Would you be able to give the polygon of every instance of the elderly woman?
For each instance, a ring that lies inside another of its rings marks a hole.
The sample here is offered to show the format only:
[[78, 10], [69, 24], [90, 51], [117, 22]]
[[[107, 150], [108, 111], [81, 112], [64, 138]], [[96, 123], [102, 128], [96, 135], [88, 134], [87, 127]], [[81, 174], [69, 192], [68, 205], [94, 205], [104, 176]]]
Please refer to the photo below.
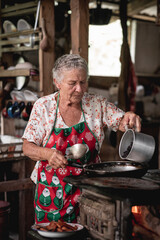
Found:
[[[115, 131], [119, 130], [124, 132], [126, 124], [130, 128], [136, 127], [137, 131], [141, 131], [140, 117], [131, 112], [124, 112], [108, 101], [104, 97], [87, 93], [88, 79], [88, 70], [86, 61], [78, 55], [74, 54], [66, 54], [59, 58], [55, 63], [53, 70], [53, 79], [54, 83], [58, 89], [58, 91], [50, 95], [42, 97], [36, 101], [33, 107], [31, 115], [23, 136], [23, 151], [25, 155], [37, 162], [33, 172], [31, 178], [36, 184], [35, 201], [34, 200], [35, 210], [35, 219], [36, 223], [42, 223], [60, 219], [69, 222], [76, 222], [76, 217], [78, 213], [77, 201], [80, 194], [80, 189], [76, 188], [70, 184], [63, 182], [64, 177], [71, 175], [79, 176], [82, 172], [82, 168], [73, 167], [68, 165], [68, 161], [65, 156], [71, 146], [77, 143], [81, 143], [87, 145], [87, 151], [85, 156], [75, 161], [82, 163], [95, 163], [100, 162], [99, 152], [104, 138], [103, 128], [106, 126], [111, 128]], [[48, 170], [48, 165], [51, 166]]]

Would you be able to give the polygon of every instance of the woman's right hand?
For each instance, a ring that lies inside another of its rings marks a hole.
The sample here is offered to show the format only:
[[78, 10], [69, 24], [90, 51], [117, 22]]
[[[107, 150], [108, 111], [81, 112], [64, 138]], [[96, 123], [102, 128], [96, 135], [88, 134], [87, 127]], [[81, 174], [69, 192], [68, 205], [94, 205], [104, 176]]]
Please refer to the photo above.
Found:
[[63, 152], [61, 152], [56, 149], [47, 149], [48, 151], [47, 155], [50, 156], [46, 159], [48, 160], [48, 164], [55, 169], [61, 168], [65, 168], [68, 163], [67, 159], [66, 159], [62, 153]]
[[39, 161], [48, 160], [49, 165], [55, 169], [60, 168], [65, 168], [68, 163], [67, 159], [64, 156], [61, 152], [56, 149], [52, 149], [44, 147], [42, 147], [38, 146], [32, 142], [29, 142], [25, 139], [24, 138], [23, 145], [23, 151], [24, 155], [29, 157], [30, 158], [35, 161]]

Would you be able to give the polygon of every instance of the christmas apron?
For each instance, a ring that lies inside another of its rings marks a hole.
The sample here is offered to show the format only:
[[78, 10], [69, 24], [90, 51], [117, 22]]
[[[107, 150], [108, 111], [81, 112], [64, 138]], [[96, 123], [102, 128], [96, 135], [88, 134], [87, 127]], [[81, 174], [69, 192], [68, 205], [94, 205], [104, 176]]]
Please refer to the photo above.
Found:
[[[68, 166], [65, 168], [52, 169], [48, 170], [46, 168], [48, 161], [40, 161], [38, 169], [37, 184], [36, 188], [34, 206], [35, 204], [35, 223], [43, 223], [53, 221], [63, 220], [67, 222], [76, 222], [76, 218], [78, 214], [79, 210], [78, 205], [78, 198], [80, 194], [80, 189], [75, 187], [72, 184], [63, 182], [64, 177], [69, 176], [77, 176], [82, 174], [83, 170], [79, 168]], [[69, 161], [73, 161], [77, 163], [86, 164], [93, 162], [97, 162], [99, 158], [98, 154], [99, 148], [98, 142], [96, 138], [89, 128], [86, 122], [84, 114], [83, 109], [82, 109], [84, 120], [85, 121], [68, 128], [55, 128], [57, 116], [59, 100], [59, 95], [58, 97], [55, 122], [52, 131], [48, 140], [45, 147], [60, 150], [64, 155], [68, 153], [70, 147], [77, 143], [81, 143], [87, 145], [87, 151], [84, 157], [77, 160], [69, 159]]]

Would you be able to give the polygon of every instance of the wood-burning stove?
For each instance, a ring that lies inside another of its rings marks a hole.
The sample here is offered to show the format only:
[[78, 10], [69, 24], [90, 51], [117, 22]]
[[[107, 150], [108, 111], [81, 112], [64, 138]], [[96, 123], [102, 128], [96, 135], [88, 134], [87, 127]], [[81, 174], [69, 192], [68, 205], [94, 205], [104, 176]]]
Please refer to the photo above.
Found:
[[91, 239], [110, 240], [130, 240], [134, 239], [133, 232], [133, 221], [132, 206], [138, 206], [147, 205], [160, 204], [160, 186], [157, 182], [151, 181], [148, 179], [129, 178], [113, 177], [114, 178], [106, 177], [100, 177], [94, 178], [83, 175], [78, 177], [66, 177], [64, 181], [74, 184], [75, 186], [79, 186], [82, 190], [82, 194], [79, 201], [80, 205], [80, 223], [84, 225], [88, 230]]

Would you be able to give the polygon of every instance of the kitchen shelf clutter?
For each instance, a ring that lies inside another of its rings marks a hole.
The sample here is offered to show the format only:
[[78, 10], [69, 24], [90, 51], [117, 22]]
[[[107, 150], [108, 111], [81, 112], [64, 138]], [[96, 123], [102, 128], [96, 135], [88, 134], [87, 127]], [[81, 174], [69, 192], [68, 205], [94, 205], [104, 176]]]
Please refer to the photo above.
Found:
[[[2, 8], [1, 12], [1, 16], [3, 25], [4, 33], [0, 33], [0, 41], [1, 53], [6, 52], [26, 51], [39, 49], [40, 34], [41, 30], [40, 28], [37, 28], [37, 23], [34, 28], [22, 17], [26, 15], [27, 14], [35, 14], [37, 7], [37, 1], [30, 1], [32, 2], [16, 4], [14, 6], [10, 6], [5, 8]], [[15, 17], [16, 19], [18, 15], [20, 19], [17, 19], [17, 27], [11, 20]]]
[[[9, 228], [10, 236], [14, 234], [18, 236], [17, 240], [25, 240], [27, 237], [27, 233], [34, 221], [34, 209], [33, 205], [34, 189], [34, 185], [30, 179], [30, 176], [35, 164], [32, 160], [23, 155], [22, 144], [22, 136], [28, 120], [33, 104], [39, 97], [52, 93], [54, 90], [52, 75], [52, 70], [55, 58], [54, 47], [55, 38], [54, 19], [54, 1], [50, 0], [33, 1], [25, 0], [0, 0], [1, 9], [0, 22], [0, 104], [1, 120], [0, 122], [1, 138], [7, 136], [20, 139], [20, 142], [8, 143], [10, 142], [0, 142], [0, 199], [10, 202], [11, 207]], [[47, 46], [44, 47], [44, 40], [47, 33]]]
[[28, 77], [31, 79], [29, 80], [35, 81], [39, 81], [39, 71], [34, 69], [15, 69], [11, 70], [0, 70], [0, 81], [3, 81], [5, 77], [6, 78], [14, 78], [19, 76], [23, 76]]
[[[18, 239], [25, 240], [26, 238], [26, 233], [33, 222], [33, 185], [30, 179], [30, 175], [34, 164], [32, 160], [24, 156], [22, 147], [23, 145], [22, 136], [34, 103], [38, 97], [40, 81], [39, 62], [39, 44], [42, 36], [41, 32], [41, 28], [33, 26], [34, 24], [38, 1], [26, 1], [26, 3], [16, 3], [16, 0], [9, 2], [10, 6], [4, 5], [8, 2], [4, 0], [0, 0], [0, 5], [2, 6], [0, 20], [1, 24], [0, 37], [0, 105], [1, 116], [0, 127], [1, 132], [0, 139], [0, 163], [1, 167], [0, 176], [0, 200], [9, 201], [11, 206], [9, 217], [10, 223], [9, 232], [9, 238], [11, 233], [18, 235]], [[27, 20], [32, 18], [32, 24]]]

